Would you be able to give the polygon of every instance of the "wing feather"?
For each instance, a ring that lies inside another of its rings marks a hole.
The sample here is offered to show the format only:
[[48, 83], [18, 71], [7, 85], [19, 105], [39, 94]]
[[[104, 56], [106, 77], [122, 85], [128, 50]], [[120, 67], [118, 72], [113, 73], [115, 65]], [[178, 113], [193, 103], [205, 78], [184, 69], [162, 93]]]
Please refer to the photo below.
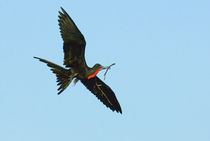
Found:
[[114, 93], [111, 88], [102, 81], [96, 76], [97, 77], [95, 77], [91, 79], [82, 79], [81, 81], [86, 87], [88, 89], [104, 104], [108, 107], [113, 111], [116, 111], [122, 113], [122, 111], [119, 103]]
[[64, 51], [64, 65], [66, 65], [66, 67], [73, 67], [75, 63], [76, 64], [80, 63], [86, 64], [84, 56], [86, 42], [84, 37], [77, 27], [73, 20], [71, 18], [63, 8], [61, 8], [62, 12], [59, 11], [59, 23], [61, 35], [63, 39], [64, 43], [63, 47]]

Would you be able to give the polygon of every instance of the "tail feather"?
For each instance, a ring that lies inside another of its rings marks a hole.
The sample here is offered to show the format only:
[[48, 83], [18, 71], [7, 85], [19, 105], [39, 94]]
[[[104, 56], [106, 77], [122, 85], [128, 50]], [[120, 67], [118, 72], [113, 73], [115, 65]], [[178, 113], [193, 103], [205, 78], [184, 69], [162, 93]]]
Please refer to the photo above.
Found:
[[56, 74], [57, 80], [57, 85], [59, 86], [58, 90], [58, 94], [61, 94], [68, 86], [72, 81], [73, 77], [74, 78], [72, 73], [71, 70], [67, 69], [64, 68], [58, 65], [44, 59], [38, 57], [34, 57], [35, 59], [39, 59], [38, 60], [47, 64], [47, 66], [51, 67], [51, 71], [55, 74]]

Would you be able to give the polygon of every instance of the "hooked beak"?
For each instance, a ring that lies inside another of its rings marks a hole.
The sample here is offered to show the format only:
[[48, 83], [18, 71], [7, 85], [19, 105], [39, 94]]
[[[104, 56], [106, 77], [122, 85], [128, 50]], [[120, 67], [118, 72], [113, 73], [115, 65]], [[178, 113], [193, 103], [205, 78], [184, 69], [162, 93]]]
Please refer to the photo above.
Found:
[[107, 69], [107, 70], [111, 68], [111, 66], [115, 65], [115, 63], [112, 64], [108, 66], [102, 66], [102, 69]]
[[103, 70], [104, 69], [108, 69], [108, 66], [102, 66], [101, 69]]

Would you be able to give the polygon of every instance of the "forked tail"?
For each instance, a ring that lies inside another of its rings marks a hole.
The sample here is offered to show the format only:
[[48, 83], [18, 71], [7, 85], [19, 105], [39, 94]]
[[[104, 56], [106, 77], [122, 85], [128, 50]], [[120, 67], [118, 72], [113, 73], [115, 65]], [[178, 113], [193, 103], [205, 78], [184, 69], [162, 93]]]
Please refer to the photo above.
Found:
[[46, 63], [47, 65], [47, 66], [51, 67], [51, 71], [56, 74], [57, 80], [57, 85], [59, 86], [58, 90], [58, 94], [62, 93], [67, 87], [71, 82], [73, 78], [74, 78], [72, 72], [71, 74], [71, 70], [66, 69], [58, 65], [44, 59], [37, 57], [33, 57], [35, 58], [42, 62]]

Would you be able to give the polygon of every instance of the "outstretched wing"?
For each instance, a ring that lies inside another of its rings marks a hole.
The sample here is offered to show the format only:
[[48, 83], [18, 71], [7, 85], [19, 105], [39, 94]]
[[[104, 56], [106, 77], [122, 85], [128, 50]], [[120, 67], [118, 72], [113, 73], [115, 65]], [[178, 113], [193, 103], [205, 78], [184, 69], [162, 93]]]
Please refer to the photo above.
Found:
[[84, 56], [86, 42], [84, 37], [75, 24], [71, 18], [63, 8], [61, 7], [62, 12], [59, 11], [59, 23], [61, 35], [63, 39], [64, 43], [63, 50], [64, 48], [64, 65], [67, 67], [72, 67], [77, 64], [79, 63], [80, 64], [82, 63], [86, 65], [85, 59]]
[[111, 88], [102, 81], [96, 76], [97, 77], [95, 77], [91, 79], [82, 79], [81, 81], [86, 87], [88, 89], [104, 104], [112, 110], [115, 111], [122, 113], [122, 111], [119, 103], [114, 93]]

